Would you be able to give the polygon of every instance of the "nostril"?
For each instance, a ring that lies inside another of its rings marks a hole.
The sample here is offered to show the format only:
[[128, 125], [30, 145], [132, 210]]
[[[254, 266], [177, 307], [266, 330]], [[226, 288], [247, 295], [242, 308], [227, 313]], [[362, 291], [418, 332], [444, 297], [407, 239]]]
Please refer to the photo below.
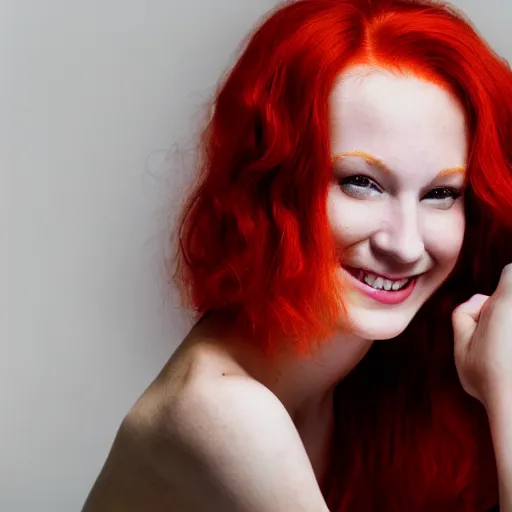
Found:
[[399, 266], [415, 264], [421, 258], [424, 253], [425, 248], [422, 239], [418, 236], [410, 233], [397, 231], [396, 232], [384, 231], [380, 231], [373, 236], [370, 240], [370, 245], [372, 250], [379, 258], [383, 258], [390, 263]]

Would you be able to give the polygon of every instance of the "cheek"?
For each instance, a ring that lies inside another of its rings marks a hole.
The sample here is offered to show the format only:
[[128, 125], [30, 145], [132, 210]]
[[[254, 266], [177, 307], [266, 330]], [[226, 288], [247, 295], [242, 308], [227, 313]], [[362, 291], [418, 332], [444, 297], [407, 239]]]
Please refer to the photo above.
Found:
[[351, 199], [345, 195], [335, 185], [330, 191], [328, 195], [327, 210], [327, 214], [332, 233], [337, 243], [343, 247], [347, 247], [356, 243], [369, 237], [375, 229], [380, 217], [379, 208], [374, 204], [372, 205], [368, 202]]
[[463, 243], [465, 228], [465, 219], [463, 207], [461, 206], [448, 212], [444, 212], [443, 218], [439, 218], [434, 216], [428, 218], [424, 229], [425, 237], [425, 248], [429, 253], [437, 262], [449, 265], [454, 265], [459, 255]]

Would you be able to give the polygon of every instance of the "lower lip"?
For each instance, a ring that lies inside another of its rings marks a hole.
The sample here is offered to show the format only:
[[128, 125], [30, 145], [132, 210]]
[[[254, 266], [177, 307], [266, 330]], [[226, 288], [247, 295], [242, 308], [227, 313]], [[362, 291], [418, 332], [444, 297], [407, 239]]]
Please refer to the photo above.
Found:
[[358, 279], [345, 269], [344, 270], [349, 277], [354, 286], [366, 295], [378, 302], [389, 305], [399, 304], [407, 300], [414, 290], [418, 278], [414, 278], [408, 285], [406, 288], [396, 291], [376, 290]]

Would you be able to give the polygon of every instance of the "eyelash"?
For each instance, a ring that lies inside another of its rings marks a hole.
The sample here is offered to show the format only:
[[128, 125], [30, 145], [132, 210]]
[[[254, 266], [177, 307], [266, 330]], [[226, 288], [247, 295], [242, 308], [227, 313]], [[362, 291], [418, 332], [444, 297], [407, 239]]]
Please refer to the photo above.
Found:
[[359, 188], [364, 188], [376, 190], [380, 192], [381, 190], [374, 181], [370, 178], [366, 176], [362, 175], [353, 176], [340, 180], [339, 182], [341, 186], [346, 185], [352, 185]]
[[454, 199], [455, 200], [461, 196], [461, 193], [449, 187], [442, 187], [431, 190], [427, 195], [427, 196], [437, 191], [443, 191], [448, 192], [449, 195], [448, 195], [444, 197], [433, 197], [432, 199], [442, 200], [450, 197]]
[[[351, 185], [360, 189], [369, 189], [381, 192], [380, 188], [373, 179], [363, 175], [356, 175], [340, 180], [339, 182], [340, 186], [347, 185]], [[454, 200], [458, 199], [462, 193], [450, 187], [438, 187], [428, 192], [424, 198], [429, 199], [442, 200], [450, 198]], [[443, 197], [427, 197], [435, 193], [441, 191], [447, 194]]]

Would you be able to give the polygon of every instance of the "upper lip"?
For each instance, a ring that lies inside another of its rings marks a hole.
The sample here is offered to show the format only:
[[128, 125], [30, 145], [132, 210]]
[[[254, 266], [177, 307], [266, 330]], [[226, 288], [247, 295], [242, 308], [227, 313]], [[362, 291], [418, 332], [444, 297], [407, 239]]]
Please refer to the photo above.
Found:
[[419, 276], [419, 273], [406, 275], [391, 275], [383, 273], [364, 267], [345, 266], [346, 268], [358, 271], [364, 271], [365, 273], [369, 273], [388, 280], [393, 281], [398, 281], [406, 279], [411, 279]]

